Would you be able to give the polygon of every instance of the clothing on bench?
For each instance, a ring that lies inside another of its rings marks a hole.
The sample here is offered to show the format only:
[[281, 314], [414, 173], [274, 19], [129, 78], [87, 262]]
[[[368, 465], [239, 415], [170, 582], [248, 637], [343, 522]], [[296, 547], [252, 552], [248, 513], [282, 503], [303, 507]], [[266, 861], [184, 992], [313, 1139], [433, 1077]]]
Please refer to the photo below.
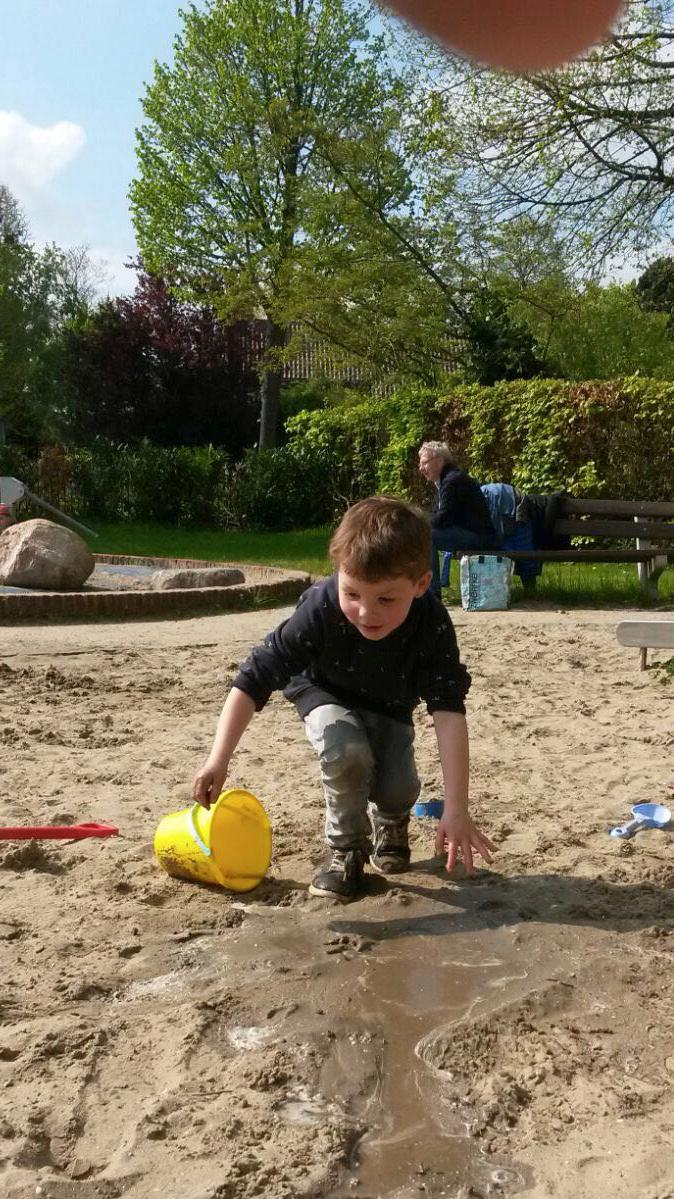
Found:
[[524, 493], [518, 496], [516, 518], [519, 523], [528, 523], [531, 527], [533, 548], [539, 550], [564, 550], [571, 547], [571, 536], [556, 531], [556, 523], [560, 517], [566, 497], [564, 491], [557, 491], [547, 495]]

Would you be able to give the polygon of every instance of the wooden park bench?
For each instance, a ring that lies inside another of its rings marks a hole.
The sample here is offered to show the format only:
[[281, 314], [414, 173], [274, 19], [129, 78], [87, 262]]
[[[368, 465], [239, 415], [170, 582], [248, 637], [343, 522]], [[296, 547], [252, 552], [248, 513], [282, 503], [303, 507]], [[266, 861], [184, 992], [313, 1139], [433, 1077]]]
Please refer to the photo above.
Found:
[[664, 620], [657, 619], [644, 621], [634, 620], [625, 621], [618, 624], [616, 632], [619, 643], [625, 646], [636, 647], [640, 648], [640, 670], [646, 669], [648, 648], [669, 648], [674, 649], [674, 619]]
[[[517, 561], [636, 563], [641, 584], [652, 598], [656, 598], [659, 577], [669, 564], [674, 562], [674, 502], [612, 500], [608, 499], [574, 499], [569, 497], [561, 501], [557, 518], [552, 529], [553, 534], [589, 540], [593, 543], [559, 550], [527, 550], [485, 549], [457, 550], [455, 554], [499, 554]], [[633, 542], [628, 546], [614, 543]]]

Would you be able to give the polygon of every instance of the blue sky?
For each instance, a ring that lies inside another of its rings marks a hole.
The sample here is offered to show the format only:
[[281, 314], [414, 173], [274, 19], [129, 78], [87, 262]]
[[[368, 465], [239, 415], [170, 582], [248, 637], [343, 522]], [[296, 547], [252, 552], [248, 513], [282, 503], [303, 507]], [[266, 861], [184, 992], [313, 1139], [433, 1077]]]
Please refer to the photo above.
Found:
[[88, 244], [93, 257], [106, 260], [108, 277], [105, 289], [116, 294], [133, 289], [134, 277], [123, 264], [135, 252], [134, 235], [128, 211], [127, 191], [135, 170], [134, 132], [142, 117], [140, 102], [145, 83], [151, 79], [154, 59], [171, 60], [173, 36], [180, 30], [179, 0], [3, 0], [0, 45], [0, 183], [6, 184], [21, 203], [36, 243], [53, 241], [62, 246]]

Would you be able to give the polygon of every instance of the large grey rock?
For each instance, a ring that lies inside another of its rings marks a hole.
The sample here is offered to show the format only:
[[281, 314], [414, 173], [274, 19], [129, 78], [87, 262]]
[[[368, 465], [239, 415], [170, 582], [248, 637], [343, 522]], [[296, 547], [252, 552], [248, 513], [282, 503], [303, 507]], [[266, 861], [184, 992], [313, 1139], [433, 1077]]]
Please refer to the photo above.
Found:
[[157, 571], [150, 578], [150, 588], [157, 590], [180, 589], [214, 587], [222, 587], [244, 583], [245, 579], [243, 572], [237, 569], [215, 567], [211, 568], [177, 569]]
[[4, 531], [0, 540], [0, 584], [44, 590], [72, 590], [81, 588], [94, 569], [94, 557], [81, 537], [69, 529], [45, 519], [34, 519], [14, 525]]

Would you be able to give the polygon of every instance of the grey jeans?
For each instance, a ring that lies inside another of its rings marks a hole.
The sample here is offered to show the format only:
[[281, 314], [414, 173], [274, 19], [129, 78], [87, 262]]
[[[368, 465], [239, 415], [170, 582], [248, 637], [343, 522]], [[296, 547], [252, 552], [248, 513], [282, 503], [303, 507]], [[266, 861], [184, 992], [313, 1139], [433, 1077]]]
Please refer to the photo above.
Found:
[[346, 849], [359, 848], [369, 853], [372, 849], [370, 812], [374, 823], [395, 823], [407, 817], [421, 790], [413, 753], [414, 729], [411, 725], [361, 709], [348, 709], [333, 703], [314, 708], [303, 721], [307, 735], [318, 755], [326, 805], [326, 838], [330, 847]]

